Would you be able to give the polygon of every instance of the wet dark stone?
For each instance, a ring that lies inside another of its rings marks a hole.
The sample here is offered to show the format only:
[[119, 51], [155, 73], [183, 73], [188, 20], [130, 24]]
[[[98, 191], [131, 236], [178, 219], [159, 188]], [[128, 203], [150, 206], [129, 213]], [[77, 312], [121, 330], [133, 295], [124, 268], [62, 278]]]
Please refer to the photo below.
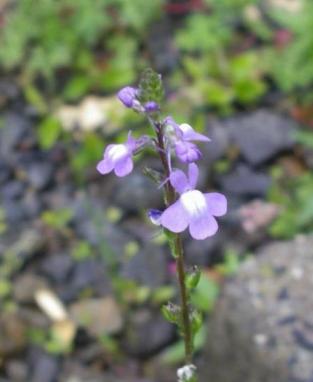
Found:
[[9, 166], [4, 162], [3, 158], [0, 158], [0, 185], [4, 184], [10, 177], [11, 173], [11, 170]]
[[59, 373], [60, 365], [60, 360], [56, 357], [52, 355], [45, 353], [40, 349], [32, 349], [30, 357], [30, 363], [32, 367], [31, 370], [31, 375], [29, 380], [32, 382], [57, 382]]
[[116, 179], [115, 182], [116, 184], [114, 192], [112, 196], [115, 203], [126, 211], [134, 211], [138, 212], [140, 210], [150, 208], [159, 208], [162, 204], [162, 194], [152, 181], [137, 171], [128, 176], [126, 183], [124, 179]]
[[8, 200], [4, 200], [2, 206], [5, 212], [6, 221], [10, 224], [13, 224], [20, 223], [26, 219], [27, 217], [25, 210], [23, 207], [22, 203], [20, 201]]
[[145, 358], [154, 354], [168, 345], [173, 340], [175, 333], [174, 326], [167, 322], [159, 311], [153, 312], [147, 309], [140, 309], [132, 314], [128, 327], [128, 328], [123, 346], [125, 347], [126, 352], [132, 356], [135, 356]]
[[218, 181], [220, 185], [222, 190], [230, 194], [234, 194], [242, 196], [254, 196], [263, 197], [266, 195], [271, 184], [271, 177], [264, 173], [259, 171], [255, 171], [243, 164], [239, 164], [228, 174], [219, 176]]
[[29, 190], [24, 196], [22, 200], [22, 207], [28, 219], [32, 219], [36, 217], [42, 212], [43, 208], [43, 203], [41, 198], [40, 195], [36, 194], [36, 193]]
[[8, 361], [5, 367], [5, 369], [6, 373], [10, 379], [10, 381], [17, 382], [23, 382], [27, 381], [28, 371], [28, 367], [26, 363], [24, 361], [16, 359], [8, 360]]
[[225, 238], [220, 231], [218, 234], [206, 240], [193, 240], [189, 238], [185, 246], [185, 256], [186, 262], [190, 265], [206, 266], [210, 265], [218, 260], [221, 260], [222, 254], [221, 252], [222, 244]]
[[46, 188], [50, 183], [52, 181], [54, 169], [52, 164], [48, 162], [45, 162], [41, 163], [35, 163], [28, 167], [26, 171], [27, 171], [27, 177], [32, 187], [36, 189], [37, 190], [42, 190]]
[[154, 288], [158, 287], [164, 284], [167, 278], [167, 263], [165, 255], [162, 249], [155, 245], [151, 244], [147, 244], [140, 249], [138, 253], [132, 256], [131, 258], [124, 261], [121, 268], [121, 273], [122, 277], [133, 280], [141, 284]]
[[303, 348], [312, 352], [313, 350], [313, 335], [312, 331], [305, 329], [306, 328], [300, 329], [297, 328], [292, 331], [292, 333], [294, 338], [297, 344]]
[[163, 73], [173, 70], [177, 66], [179, 58], [178, 51], [173, 41], [172, 36], [170, 22], [165, 18], [160, 21], [154, 23], [150, 28], [150, 32], [148, 38], [148, 45], [149, 51], [155, 66], [156, 70]]
[[297, 127], [296, 123], [289, 117], [268, 110], [265, 109], [232, 118], [226, 123], [230, 130], [231, 136], [235, 143], [239, 148], [246, 161], [252, 165], [259, 165], [269, 160], [274, 157], [282, 151], [292, 149], [295, 142], [293, 135]]
[[72, 269], [74, 265], [72, 258], [68, 255], [64, 253], [60, 253], [58, 254], [54, 254], [50, 256], [43, 261], [41, 265], [41, 270], [48, 278], [57, 283], [61, 283], [67, 280]]
[[224, 156], [230, 144], [230, 136], [229, 129], [227, 129], [222, 121], [212, 120], [208, 122], [207, 128], [205, 133], [211, 140], [211, 142], [201, 144], [201, 151], [203, 154], [203, 162], [207, 165], [211, 165], [213, 161], [217, 160]]
[[26, 138], [30, 131], [31, 124], [27, 117], [21, 114], [10, 112], [5, 115], [4, 120], [4, 126], [0, 130], [0, 151], [4, 157], [6, 157], [11, 154], [12, 150], [13, 150]]
[[69, 280], [66, 284], [65, 289], [63, 286], [59, 293], [60, 297], [66, 301], [70, 301], [76, 298], [79, 294], [79, 293], [85, 289], [90, 288], [96, 295], [103, 296], [111, 293], [111, 289], [109, 276], [107, 274], [104, 263], [100, 260], [92, 259], [87, 259], [75, 263], [73, 271], [71, 272], [71, 276]]
[[24, 182], [17, 180], [12, 180], [4, 185], [1, 190], [2, 197], [6, 199], [14, 200], [15, 199], [19, 199], [23, 194], [25, 190], [25, 186]]

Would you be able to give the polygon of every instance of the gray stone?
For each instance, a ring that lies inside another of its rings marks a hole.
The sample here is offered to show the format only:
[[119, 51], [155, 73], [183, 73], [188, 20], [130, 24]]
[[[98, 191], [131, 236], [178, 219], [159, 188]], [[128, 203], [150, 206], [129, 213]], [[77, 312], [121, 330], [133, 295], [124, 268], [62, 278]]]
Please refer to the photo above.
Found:
[[52, 164], [47, 162], [43, 162], [41, 163], [36, 162], [29, 166], [26, 171], [27, 171], [27, 176], [28, 180], [33, 188], [37, 190], [42, 190], [46, 188], [52, 180], [54, 169]]
[[7, 183], [2, 187], [1, 192], [3, 198], [13, 200], [20, 198], [23, 194], [25, 190], [25, 186], [24, 182], [18, 181], [19, 180], [14, 180]]
[[32, 368], [31, 376], [29, 380], [32, 382], [57, 382], [60, 368], [60, 361], [57, 357], [36, 349], [31, 356], [31, 360]]
[[6, 158], [10, 157], [12, 152], [23, 140], [28, 135], [31, 130], [30, 122], [25, 115], [17, 114], [19, 113], [9, 112], [4, 117], [4, 126], [0, 130], [0, 151], [2, 155]]
[[218, 182], [220, 185], [223, 191], [230, 194], [242, 196], [254, 196], [263, 197], [266, 195], [271, 184], [271, 177], [264, 173], [260, 171], [256, 171], [243, 164], [238, 164], [229, 174], [222, 175], [218, 178]]
[[282, 151], [291, 149], [295, 142], [293, 135], [297, 127], [296, 123], [292, 119], [280, 114], [264, 109], [230, 119], [226, 125], [230, 130], [232, 139], [239, 148], [242, 155], [251, 165], [259, 165], [271, 159]]
[[124, 346], [129, 355], [146, 358], [154, 354], [165, 347], [173, 340], [175, 331], [174, 326], [166, 321], [159, 311], [154, 312], [150, 310], [142, 308], [132, 313], [127, 329]]
[[224, 156], [228, 149], [230, 145], [230, 134], [229, 129], [225, 127], [225, 124], [221, 121], [213, 119], [208, 122], [207, 129], [205, 133], [211, 140], [209, 143], [201, 144], [201, 151], [203, 154], [203, 162], [207, 164], [211, 164], [212, 162], [217, 160]]
[[145, 245], [141, 248], [137, 254], [133, 255], [130, 259], [126, 259], [123, 263], [121, 269], [121, 273], [122, 277], [133, 280], [141, 284], [154, 288], [164, 285], [167, 277], [167, 263], [165, 255], [161, 248], [155, 245], [150, 243]]
[[301, 381], [308, 382], [312, 381], [313, 369], [313, 321], [312, 317], [313, 301], [313, 296], [311, 292], [313, 287], [313, 267], [312, 256], [313, 236], [300, 236], [292, 241], [269, 244], [259, 251], [256, 257], [252, 257], [243, 263], [236, 277], [226, 284], [209, 325], [209, 333], [206, 349], [201, 368], [201, 382], [211, 380], [217, 382], [237, 382], [245, 380], [250, 382], [288, 382]]
[[43, 261], [41, 265], [41, 269], [44, 274], [54, 282], [59, 283], [65, 282], [68, 278], [71, 271], [73, 267], [73, 260], [70, 256], [65, 253], [60, 253], [51, 255]]
[[159, 208], [162, 204], [162, 192], [155, 185], [152, 181], [142, 174], [137, 170], [131, 174], [127, 177], [127, 181], [124, 179], [115, 179], [116, 184], [114, 192], [112, 196], [115, 203], [126, 211], [133, 211], [138, 212], [139, 210], [151, 208]]

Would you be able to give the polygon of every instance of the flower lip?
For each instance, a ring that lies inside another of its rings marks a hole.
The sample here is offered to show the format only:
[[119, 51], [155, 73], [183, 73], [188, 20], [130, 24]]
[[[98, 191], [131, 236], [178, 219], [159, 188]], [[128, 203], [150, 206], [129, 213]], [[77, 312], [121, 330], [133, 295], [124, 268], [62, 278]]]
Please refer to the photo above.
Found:
[[198, 168], [196, 164], [190, 163], [188, 170], [188, 178], [183, 171], [179, 170], [172, 171], [170, 175], [170, 181], [175, 190], [180, 194], [179, 199], [165, 210], [160, 217], [160, 222], [162, 226], [173, 232], [178, 233], [184, 231], [189, 225], [189, 231], [193, 239], [202, 240], [215, 234], [218, 229], [218, 225], [215, 216], [221, 216], [225, 214], [227, 209], [227, 201], [224, 195], [217, 193], [207, 193], [205, 194], [200, 191], [195, 189], [198, 176]]
[[112, 144], [106, 147], [103, 158], [97, 165], [97, 169], [102, 175], [107, 174], [114, 170], [115, 174], [119, 177], [123, 177], [129, 174], [133, 169], [133, 161], [132, 156], [137, 147], [137, 142], [131, 135], [131, 133], [129, 133], [126, 143], [122, 144]]

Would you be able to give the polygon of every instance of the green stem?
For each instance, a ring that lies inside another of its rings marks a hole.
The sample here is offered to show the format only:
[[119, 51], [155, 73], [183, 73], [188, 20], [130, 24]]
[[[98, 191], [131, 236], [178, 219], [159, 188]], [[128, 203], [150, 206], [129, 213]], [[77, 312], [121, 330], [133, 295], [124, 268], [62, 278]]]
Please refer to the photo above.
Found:
[[[173, 246], [170, 246], [172, 250], [174, 258], [176, 259], [176, 266], [178, 275], [179, 287], [180, 291], [181, 309], [182, 316], [181, 317], [183, 328], [183, 335], [185, 347], [185, 360], [186, 364], [192, 363], [193, 343], [189, 313], [188, 296], [185, 280], [185, 276], [184, 259], [182, 242], [179, 234], [174, 234]], [[159, 123], [157, 127], [157, 138], [159, 149], [159, 154], [164, 170], [167, 179], [170, 175], [170, 169], [167, 157], [165, 153], [164, 139], [162, 127]], [[167, 207], [176, 201], [176, 193], [170, 182], [167, 182], [164, 187], [165, 191], [165, 196]]]

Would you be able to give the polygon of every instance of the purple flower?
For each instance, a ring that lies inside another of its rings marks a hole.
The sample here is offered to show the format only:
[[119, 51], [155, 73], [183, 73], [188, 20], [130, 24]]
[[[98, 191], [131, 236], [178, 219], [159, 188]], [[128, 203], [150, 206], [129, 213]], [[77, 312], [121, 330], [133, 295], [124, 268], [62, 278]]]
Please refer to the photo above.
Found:
[[165, 210], [161, 216], [160, 221], [161, 225], [171, 231], [177, 233], [184, 231], [188, 227], [191, 235], [194, 239], [201, 240], [213, 235], [218, 231], [218, 225], [215, 216], [221, 216], [225, 214], [227, 210], [227, 201], [224, 195], [217, 193], [203, 193], [195, 189], [198, 177], [198, 168], [196, 164], [192, 163], [188, 169], [188, 179], [183, 171], [179, 170], [173, 171], [170, 176], [170, 182], [175, 189], [180, 195], [179, 199]]
[[154, 111], [159, 111], [160, 109], [159, 104], [154, 101], [147, 101], [149, 102], [145, 103], [144, 108], [147, 113], [156, 112]]
[[198, 148], [192, 141], [197, 141], [208, 142], [211, 140], [204, 135], [196, 132], [191, 126], [186, 123], [179, 125], [174, 121], [172, 117], [168, 117], [163, 121], [167, 129], [167, 134], [172, 146], [174, 149], [177, 157], [181, 162], [186, 163], [191, 163], [198, 160], [203, 156]]
[[186, 163], [191, 163], [201, 159], [202, 155], [200, 151], [196, 145], [190, 142], [180, 140], [175, 143], [175, 152], [177, 157], [181, 162]]
[[136, 88], [128, 86], [127, 86], [123, 88], [116, 94], [121, 102], [128, 108], [132, 108], [137, 96], [138, 92], [138, 91]]
[[135, 139], [131, 137], [131, 133], [129, 133], [126, 143], [122, 144], [112, 144], [108, 145], [104, 152], [103, 159], [99, 162], [97, 166], [97, 170], [102, 174], [107, 174], [114, 170], [115, 174], [119, 177], [123, 177], [129, 174], [133, 169], [133, 162], [132, 157], [133, 153], [137, 148], [137, 143]]

